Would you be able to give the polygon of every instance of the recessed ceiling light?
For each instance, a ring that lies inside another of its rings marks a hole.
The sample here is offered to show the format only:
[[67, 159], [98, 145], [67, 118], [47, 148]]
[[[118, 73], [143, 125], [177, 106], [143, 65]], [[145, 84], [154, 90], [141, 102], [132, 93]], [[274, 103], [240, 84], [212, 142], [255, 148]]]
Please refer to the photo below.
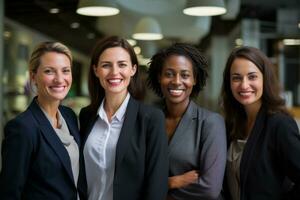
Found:
[[95, 38], [95, 34], [93, 33], [88, 33], [87, 36], [88, 39], [94, 39]]
[[283, 42], [283, 44], [288, 46], [293, 45], [300, 45], [300, 39], [284, 39]]
[[70, 27], [74, 29], [76, 29], [80, 27], [80, 23], [76, 22], [72, 22], [74, 23], [71, 23]]
[[52, 8], [48, 11], [52, 14], [56, 14], [60, 12], [60, 9], [58, 8]]
[[137, 41], [133, 39], [127, 39], [127, 41], [131, 46], [135, 46], [137, 43]]

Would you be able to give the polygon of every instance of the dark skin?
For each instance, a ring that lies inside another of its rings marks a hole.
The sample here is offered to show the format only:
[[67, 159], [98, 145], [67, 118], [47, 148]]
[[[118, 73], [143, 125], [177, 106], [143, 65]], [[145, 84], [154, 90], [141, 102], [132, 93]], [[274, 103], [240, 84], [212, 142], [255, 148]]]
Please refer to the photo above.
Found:
[[[166, 60], [161, 73], [159, 77], [159, 81], [161, 85], [162, 93], [164, 94], [166, 106], [166, 131], [170, 142], [181, 119], [185, 112], [189, 104], [190, 100], [190, 95], [194, 86], [196, 82], [194, 76], [193, 68], [192, 64], [189, 59], [183, 56], [173, 55]], [[169, 189], [176, 189], [184, 187], [188, 185], [197, 181], [199, 177], [199, 173], [195, 170], [192, 170], [182, 174], [170, 177], [169, 178]]]

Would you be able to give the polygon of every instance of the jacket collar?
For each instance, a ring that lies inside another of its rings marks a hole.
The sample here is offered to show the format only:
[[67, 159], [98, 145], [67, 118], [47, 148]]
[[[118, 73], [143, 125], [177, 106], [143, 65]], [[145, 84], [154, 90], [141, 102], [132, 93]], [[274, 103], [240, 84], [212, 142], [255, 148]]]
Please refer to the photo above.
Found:
[[[39, 129], [40, 127], [41, 132], [45, 138], [49, 143], [52, 149], [56, 154], [60, 160], [66, 171], [68, 175], [71, 179], [75, 185], [74, 181], [71, 165], [70, 159], [67, 151], [60, 140], [48, 119], [46, 117], [36, 101], [36, 98], [34, 98], [30, 105], [28, 109], [31, 111], [34, 117], [38, 123]], [[66, 121], [70, 129], [70, 133], [76, 133], [75, 129], [73, 125], [70, 126], [70, 121], [66, 114], [64, 116], [62, 109], [61, 112], [65, 118]], [[76, 139], [76, 136], [74, 136], [77, 142], [78, 138]]]
[[[246, 181], [251, 167], [251, 163], [253, 163], [253, 158], [256, 156], [254, 155], [256, 148], [257, 150], [256, 145], [259, 145], [259, 139], [263, 136], [264, 132], [264, 128], [266, 123], [267, 117], [267, 111], [262, 106], [257, 115], [254, 126], [253, 127], [250, 135], [245, 146], [241, 160], [240, 167], [240, 178], [241, 186], [240, 184], [241, 190], [241, 196], [245, 193], [243, 191], [246, 186]], [[240, 199], [244, 199], [243, 195]]]
[[185, 140], [183, 139], [186, 132], [190, 126], [190, 125], [194, 119], [197, 119], [198, 111], [198, 107], [191, 99], [186, 110], [177, 126], [171, 139], [169, 142], [169, 151], [170, 151], [174, 148], [178, 147], [178, 142], [183, 141]]

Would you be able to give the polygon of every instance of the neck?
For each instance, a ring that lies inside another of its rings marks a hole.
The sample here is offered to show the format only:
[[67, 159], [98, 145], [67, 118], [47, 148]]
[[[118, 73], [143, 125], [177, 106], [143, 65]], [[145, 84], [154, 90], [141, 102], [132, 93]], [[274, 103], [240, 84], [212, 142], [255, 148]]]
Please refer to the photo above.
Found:
[[52, 119], [56, 119], [56, 117], [58, 110], [59, 105], [59, 101], [47, 101], [41, 97], [39, 96], [38, 95], [37, 102], [38, 104]]
[[119, 95], [114, 95], [116, 94], [111, 95], [107, 95], [105, 96], [104, 109], [108, 118], [109, 121], [111, 121], [111, 117], [114, 115], [121, 105], [125, 99], [127, 95], [127, 91], [125, 94]]
[[181, 103], [174, 103], [167, 101], [166, 100], [167, 111], [167, 115], [166, 113], [167, 118], [172, 119], [176, 119], [181, 118], [184, 113], [186, 110], [189, 104], [189, 100], [188, 100], [186, 101], [185, 101]]

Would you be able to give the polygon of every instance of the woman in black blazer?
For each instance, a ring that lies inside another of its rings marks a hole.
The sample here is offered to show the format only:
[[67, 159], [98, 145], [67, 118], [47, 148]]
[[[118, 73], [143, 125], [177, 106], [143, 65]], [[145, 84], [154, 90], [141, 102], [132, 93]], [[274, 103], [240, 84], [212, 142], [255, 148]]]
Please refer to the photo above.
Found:
[[83, 139], [83, 152], [86, 177], [82, 176], [81, 180], [87, 180], [87, 187], [88, 199], [93, 200], [164, 200], [167, 192], [168, 163], [167, 154], [167, 142], [164, 125], [164, 117], [161, 111], [143, 104], [136, 100], [138, 84], [137, 80], [138, 76], [138, 65], [137, 58], [133, 49], [126, 40], [115, 36], [111, 36], [101, 41], [96, 45], [92, 55], [89, 74], [89, 90], [91, 98], [91, 102], [89, 106], [81, 110], [80, 115], [80, 129]]
[[300, 137], [297, 125], [293, 118], [289, 115], [284, 105], [284, 101], [280, 96], [280, 90], [278, 82], [273, 71], [273, 65], [269, 60], [260, 50], [250, 47], [241, 47], [233, 50], [227, 61], [223, 76], [223, 82], [222, 93], [224, 110], [227, 129], [230, 134], [228, 137], [230, 142], [227, 159], [226, 179], [225, 184], [230, 199], [237, 200], [265, 200], [300, 199]]
[[79, 152], [78, 148], [80, 144], [79, 134], [76, 116], [71, 109], [60, 105], [60, 101], [66, 96], [71, 86], [72, 80], [71, 68], [72, 58], [71, 53], [67, 47], [60, 43], [54, 42], [44, 42], [37, 46], [33, 52], [29, 62], [30, 82], [36, 86], [37, 91], [37, 95], [27, 109], [22, 113], [7, 123], [4, 129], [4, 140], [2, 146], [2, 169], [0, 175], [0, 198], [3, 200], [19, 200], [23, 199], [34, 200], [78, 200], [77, 182], [79, 171]]

